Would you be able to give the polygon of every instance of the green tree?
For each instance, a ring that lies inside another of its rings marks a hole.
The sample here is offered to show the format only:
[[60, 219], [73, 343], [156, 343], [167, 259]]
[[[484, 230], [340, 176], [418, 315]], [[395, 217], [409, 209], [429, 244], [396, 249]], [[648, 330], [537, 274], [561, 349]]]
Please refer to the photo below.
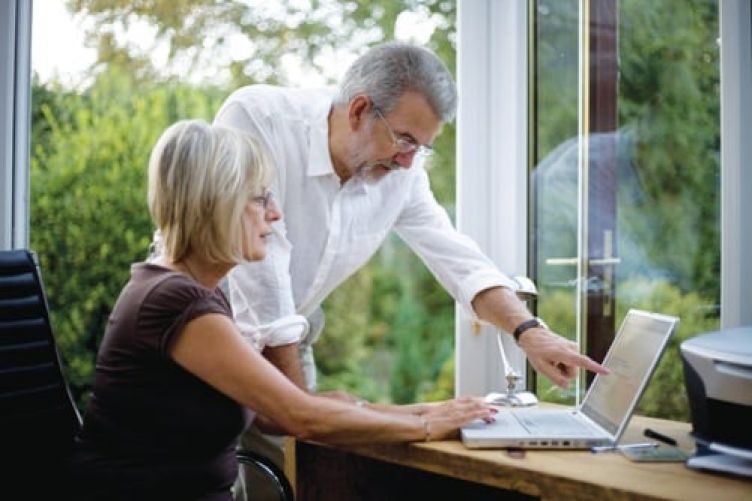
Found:
[[137, 84], [130, 76], [114, 69], [100, 75], [96, 83], [82, 95], [34, 83], [34, 127], [31, 162], [31, 246], [39, 255], [61, 351], [67, 364], [69, 381], [79, 402], [83, 403], [91, 383], [94, 356], [116, 297], [128, 278], [130, 264], [146, 257], [153, 230], [146, 204], [146, 170], [151, 147], [166, 126], [180, 118], [193, 117], [211, 118], [221, 96], [210, 89], [197, 90], [186, 86]]
[[[67, 0], [69, 11], [86, 17], [92, 23], [87, 29], [87, 45], [97, 50], [97, 61], [91, 71], [95, 74], [107, 68], [118, 67], [135, 77], [138, 81], [183, 80], [194, 75], [203, 75], [203, 81], [222, 85], [229, 89], [253, 83], [297, 85], [285, 67], [286, 57], [293, 56], [302, 69], [324, 76], [331, 84], [345, 68], [333, 55], [355, 56], [365, 52], [370, 45], [394, 39], [396, 19], [405, 11], [416, 12], [431, 20], [436, 27], [426, 45], [437, 53], [454, 74], [456, 63], [456, 3], [444, 0], [394, 0], [390, 2], [319, 0], [306, 4], [294, 2], [187, 0]], [[439, 153], [431, 177], [438, 199], [450, 207], [454, 200], [454, 127], [450, 123], [438, 139], [436, 149]], [[130, 39], [117, 34], [144, 23], [154, 29], [153, 45], [140, 50]], [[152, 53], [166, 47], [166, 61], [157, 67], [150, 57]], [[238, 52], [232, 48], [242, 42], [249, 43], [247, 50]], [[236, 59], [229, 60], [229, 54], [236, 54]]]
[[620, 79], [619, 121], [626, 127], [632, 144], [632, 162], [638, 177], [640, 193], [627, 199], [623, 206], [624, 213], [619, 222], [624, 231], [630, 232], [646, 251], [648, 259], [684, 291], [700, 290], [711, 299], [710, 304], [719, 304], [720, 250], [719, 240], [720, 204], [720, 122], [718, 24], [718, 3], [711, 0], [673, 0], [657, 3], [648, 8], [639, 0], [625, 0], [620, 3]]

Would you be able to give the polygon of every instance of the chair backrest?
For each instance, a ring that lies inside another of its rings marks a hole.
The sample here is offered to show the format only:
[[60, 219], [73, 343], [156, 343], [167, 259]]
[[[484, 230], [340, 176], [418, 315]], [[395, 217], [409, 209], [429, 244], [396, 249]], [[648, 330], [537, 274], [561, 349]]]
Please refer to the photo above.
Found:
[[[0, 442], [6, 464], [12, 461], [17, 473], [40, 468], [52, 468], [62, 465], [72, 446], [75, 434], [81, 426], [81, 419], [65, 380], [49, 316], [49, 311], [36, 255], [28, 250], [0, 251]], [[40, 474], [40, 482], [46, 477]]]

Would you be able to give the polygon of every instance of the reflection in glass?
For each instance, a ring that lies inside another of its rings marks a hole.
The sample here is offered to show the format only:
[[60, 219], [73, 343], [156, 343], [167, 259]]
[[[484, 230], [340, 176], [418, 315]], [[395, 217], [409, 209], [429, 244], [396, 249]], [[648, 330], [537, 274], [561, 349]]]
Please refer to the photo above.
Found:
[[[683, 338], [718, 327], [720, 250], [719, 229], [719, 97], [718, 4], [711, 0], [672, 0], [658, 3], [641, 0], [582, 2], [592, 9], [614, 6], [612, 35], [616, 41], [614, 58], [603, 57], [604, 24], [589, 26], [589, 93], [590, 102], [578, 103], [578, 1], [538, 0], [534, 14], [534, 103], [531, 184], [533, 192], [531, 241], [533, 274], [541, 292], [537, 311], [555, 330], [575, 340], [577, 285], [581, 286], [590, 309], [582, 328], [583, 350], [595, 356], [591, 342], [619, 323], [630, 306], [679, 316], [683, 321], [637, 412], [681, 419], [688, 416], [676, 346]], [[586, 213], [587, 229], [588, 273], [578, 277], [578, 183], [588, 181]], [[597, 127], [609, 110], [593, 77], [610, 63], [616, 63], [613, 127]], [[573, 402], [573, 392], [561, 393], [541, 378], [537, 388], [542, 399]], [[581, 138], [586, 143], [588, 174], [584, 180], [578, 167]], [[589, 122], [587, 138], [578, 137], [578, 110]], [[614, 322], [595, 318], [592, 312], [612, 308]], [[591, 22], [598, 19], [591, 9]]]

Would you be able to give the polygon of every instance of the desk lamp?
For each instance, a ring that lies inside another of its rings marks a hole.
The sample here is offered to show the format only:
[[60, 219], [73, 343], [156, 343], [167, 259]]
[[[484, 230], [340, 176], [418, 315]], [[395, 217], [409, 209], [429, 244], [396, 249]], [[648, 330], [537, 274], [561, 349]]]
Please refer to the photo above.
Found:
[[[537, 397], [532, 393], [528, 391], [517, 391], [516, 386], [521, 377], [512, 367], [506, 357], [501, 337], [503, 335], [501, 331], [497, 331], [497, 345], [504, 368], [507, 385], [505, 393], [493, 392], [486, 395], [485, 400], [487, 404], [515, 407], [520, 407], [536, 405], [538, 401]], [[512, 279], [517, 283], [518, 287], [516, 291], [517, 296], [523, 301], [534, 300], [537, 296], [537, 289], [534, 283], [529, 278], [522, 276], [517, 276]]]

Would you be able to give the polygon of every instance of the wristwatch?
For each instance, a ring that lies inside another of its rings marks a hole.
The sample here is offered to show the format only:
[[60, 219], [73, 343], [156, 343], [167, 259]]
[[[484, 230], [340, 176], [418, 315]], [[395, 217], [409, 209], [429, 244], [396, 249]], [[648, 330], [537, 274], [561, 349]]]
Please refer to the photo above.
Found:
[[526, 331], [530, 329], [540, 327], [546, 329], [548, 329], [547, 325], [538, 317], [533, 318], [525, 321], [518, 325], [513, 332], [513, 336], [516, 343], [519, 343], [519, 339], [522, 334]]

